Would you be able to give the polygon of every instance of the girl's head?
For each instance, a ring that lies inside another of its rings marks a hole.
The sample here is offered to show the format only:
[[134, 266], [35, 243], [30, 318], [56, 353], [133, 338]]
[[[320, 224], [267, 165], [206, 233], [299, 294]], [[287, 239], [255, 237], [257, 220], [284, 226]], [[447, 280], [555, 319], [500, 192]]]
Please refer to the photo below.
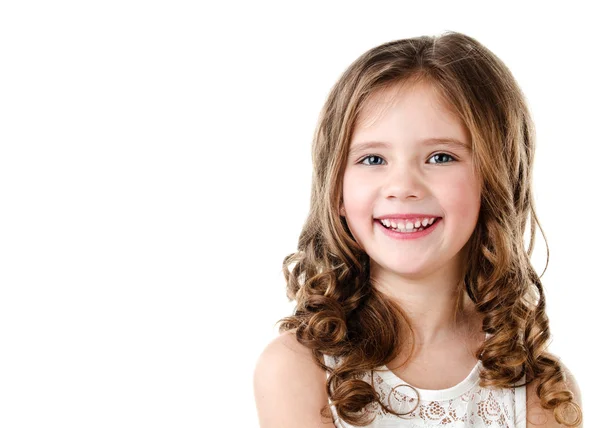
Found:
[[[474, 39], [458, 33], [447, 33], [438, 37], [422, 37], [391, 42], [377, 47], [365, 53], [350, 66], [333, 88], [322, 112], [313, 147], [314, 170], [311, 214], [314, 229], [322, 229], [325, 247], [332, 257], [359, 268], [369, 254], [372, 269], [379, 268], [400, 270], [409, 275], [425, 274], [453, 260], [456, 267], [482, 249], [482, 239], [496, 236], [485, 227], [492, 223], [507, 233], [497, 235], [500, 242], [489, 243], [510, 251], [519, 248], [516, 241], [522, 239], [528, 215], [533, 212], [531, 196], [531, 164], [533, 153], [533, 128], [522, 93], [507, 67], [493, 54]], [[389, 241], [380, 239], [383, 231], [377, 219], [404, 214], [425, 214], [439, 219], [440, 226], [435, 246], [408, 254], [403, 249], [418, 246], [427, 240], [399, 241], [390, 246]]]

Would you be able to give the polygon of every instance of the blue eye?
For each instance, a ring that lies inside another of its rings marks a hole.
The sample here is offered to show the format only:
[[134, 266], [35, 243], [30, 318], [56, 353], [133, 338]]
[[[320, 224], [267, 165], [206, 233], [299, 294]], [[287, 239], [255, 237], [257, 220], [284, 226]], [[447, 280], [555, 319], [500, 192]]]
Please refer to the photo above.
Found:
[[[430, 159], [436, 159], [436, 162], [432, 162], [435, 164], [445, 163], [449, 163], [455, 161], [454, 157], [446, 153], [438, 153], [433, 155]], [[444, 161], [444, 159], [448, 159], [448, 158], [452, 160], [450, 161]]]
[[[380, 156], [374, 155], [368, 155], [359, 162], [362, 164], [369, 165], [375, 165], [369, 162], [365, 164], [365, 161], [369, 160], [370, 161], [377, 159], [383, 160]], [[382, 165], [378, 163], [379, 164], [374, 164], [377, 165]]]

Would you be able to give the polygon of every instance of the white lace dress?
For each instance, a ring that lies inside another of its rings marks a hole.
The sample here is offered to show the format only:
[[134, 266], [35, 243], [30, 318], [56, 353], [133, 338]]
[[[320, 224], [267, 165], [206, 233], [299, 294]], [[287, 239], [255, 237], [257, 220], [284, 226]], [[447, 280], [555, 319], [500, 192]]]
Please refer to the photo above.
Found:
[[[376, 418], [367, 427], [374, 428], [418, 427], [423, 428], [443, 427], [448, 428], [468, 427], [473, 428], [526, 428], [526, 397], [525, 386], [503, 389], [494, 389], [482, 388], [478, 385], [481, 362], [480, 360], [465, 379], [451, 388], [440, 390], [427, 390], [411, 387], [383, 365], [372, 373], [366, 373], [362, 380], [373, 384], [382, 401], [399, 414], [409, 412], [403, 418], [387, 412], [377, 403], [371, 403], [365, 410]], [[339, 419], [336, 409], [329, 401], [336, 428], [357, 428]], [[335, 367], [340, 361], [336, 358], [325, 355], [324, 359], [326, 366]], [[415, 389], [421, 398], [417, 407], [417, 396]]]

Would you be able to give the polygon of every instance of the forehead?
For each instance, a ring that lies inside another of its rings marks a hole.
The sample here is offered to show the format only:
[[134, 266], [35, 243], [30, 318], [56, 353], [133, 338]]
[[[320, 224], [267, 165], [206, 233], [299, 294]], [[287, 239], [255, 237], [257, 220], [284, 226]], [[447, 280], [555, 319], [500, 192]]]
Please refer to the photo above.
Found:
[[354, 135], [364, 133], [383, 126], [397, 124], [398, 128], [409, 129], [421, 133], [450, 132], [454, 132], [456, 138], [463, 137], [468, 140], [468, 133], [462, 122], [450, 104], [441, 95], [433, 84], [423, 81], [407, 81], [394, 84], [377, 90], [370, 94], [360, 108], [354, 127]]

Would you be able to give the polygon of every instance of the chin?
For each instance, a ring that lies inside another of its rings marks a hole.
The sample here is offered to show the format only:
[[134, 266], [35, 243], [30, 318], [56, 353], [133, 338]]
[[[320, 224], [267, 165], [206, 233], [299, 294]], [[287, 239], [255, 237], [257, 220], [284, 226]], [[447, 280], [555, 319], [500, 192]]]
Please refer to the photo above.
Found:
[[412, 265], [408, 266], [404, 265], [399, 266], [389, 265], [383, 268], [393, 274], [400, 276], [413, 277], [420, 277], [427, 274], [430, 270], [423, 266], [418, 266]]

